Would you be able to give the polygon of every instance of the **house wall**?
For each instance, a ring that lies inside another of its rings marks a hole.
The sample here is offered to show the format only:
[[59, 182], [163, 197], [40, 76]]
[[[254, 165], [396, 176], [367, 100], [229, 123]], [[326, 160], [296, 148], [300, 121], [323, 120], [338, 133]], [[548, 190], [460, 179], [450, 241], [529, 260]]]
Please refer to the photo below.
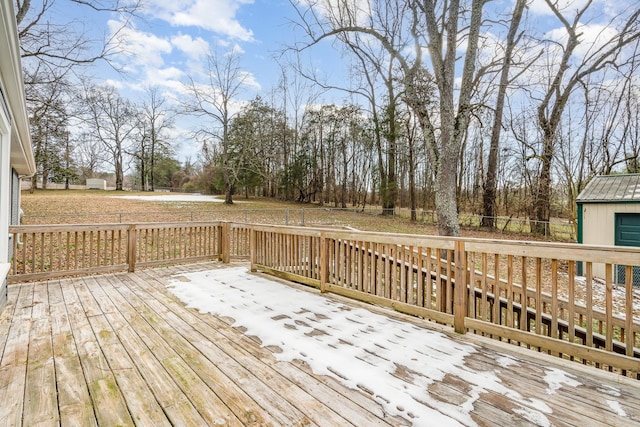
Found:
[[[9, 240], [8, 231], [10, 212], [6, 207], [10, 206], [11, 167], [10, 166], [11, 142], [10, 136], [11, 134], [10, 121], [5, 108], [0, 108], [0, 313], [3, 309], [7, 299], [7, 290], [6, 275], [8, 272], [8, 244]], [[0, 97], [0, 102], [4, 102], [4, 98]]]
[[[10, 220], [9, 218], [10, 225], [20, 225], [20, 179], [18, 173], [12, 168], [10, 188], [11, 186], [10, 196], [11, 200], [10, 207]], [[14, 237], [11, 233], [9, 236], [8, 259], [11, 260], [13, 256], [13, 241]]]
[[[608, 245], [613, 246], [615, 243], [615, 213], [640, 213], [640, 203], [588, 203], [581, 205], [582, 213], [582, 243], [589, 245]], [[593, 264], [593, 272], [596, 277], [605, 278], [605, 268], [603, 264]]]

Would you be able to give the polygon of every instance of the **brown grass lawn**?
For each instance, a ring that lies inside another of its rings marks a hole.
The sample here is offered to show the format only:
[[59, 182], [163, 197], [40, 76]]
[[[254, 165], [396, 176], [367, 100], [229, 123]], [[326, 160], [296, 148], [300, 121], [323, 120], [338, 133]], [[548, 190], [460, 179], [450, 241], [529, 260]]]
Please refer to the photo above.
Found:
[[[257, 223], [301, 225], [303, 221], [306, 226], [346, 226], [361, 230], [412, 234], [437, 235], [437, 229], [434, 225], [415, 223], [400, 217], [391, 218], [377, 214], [362, 214], [353, 210], [337, 211], [315, 205], [281, 202], [268, 199], [255, 198], [247, 200], [241, 197], [236, 198], [237, 203], [230, 205], [214, 202], [156, 201], [124, 199], [117, 196], [145, 196], [176, 195], [176, 193], [152, 193], [74, 190], [39, 190], [34, 193], [22, 192], [22, 206], [24, 211], [23, 224], [131, 223], [136, 222], [175, 222], [217, 220]], [[533, 236], [526, 234], [493, 232], [469, 227], [461, 230], [462, 237], [476, 237], [493, 239], [534, 240]], [[543, 290], [550, 293], [550, 268], [543, 268]], [[500, 278], [507, 279], [507, 259], [503, 255], [500, 259]], [[624, 299], [615, 298], [614, 305], [617, 311], [624, 312]], [[562, 261], [560, 282], [566, 281], [566, 262]], [[534, 277], [534, 264], [527, 267], [529, 277]], [[578, 281], [576, 292], [581, 295], [581, 285]], [[566, 290], [560, 290], [560, 295], [566, 297]], [[516, 266], [515, 271], [520, 271], [521, 267]]]
[[[236, 197], [233, 205], [216, 202], [154, 201], [124, 199], [117, 196], [147, 196], [176, 195], [176, 193], [155, 193], [78, 190], [38, 190], [32, 194], [27, 191], [22, 192], [22, 207], [24, 211], [23, 224], [52, 224], [158, 222], [176, 222], [206, 220], [222, 220], [259, 223], [301, 225], [304, 219], [305, 226], [346, 226], [361, 230], [412, 234], [437, 235], [437, 228], [431, 224], [416, 223], [400, 217], [391, 218], [376, 214], [363, 214], [351, 209], [344, 211], [330, 210], [330, 206], [322, 207], [315, 205], [276, 201], [269, 199]], [[462, 229], [461, 236], [521, 240], [533, 240], [533, 236], [526, 234], [493, 232], [470, 227]]]

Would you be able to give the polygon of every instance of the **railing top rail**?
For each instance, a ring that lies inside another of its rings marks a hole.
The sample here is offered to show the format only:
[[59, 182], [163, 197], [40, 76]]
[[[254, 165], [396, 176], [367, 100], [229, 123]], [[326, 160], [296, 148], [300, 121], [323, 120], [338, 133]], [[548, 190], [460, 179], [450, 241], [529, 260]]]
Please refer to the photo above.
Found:
[[98, 223], [94, 224], [77, 224], [55, 225], [9, 225], [9, 233], [21, 233], [44, 232], [65, 232], [84, 231], [125, 230], [129, 228], [130, 224], [120, 223]]
[[187, 222], [147, 222], [125, 223], [107, 223], [85, 224], [49, 225], [9, 225], [9, 233], [34, 232], [53, 232], [84, 231], [125, 230], [134, 224], [138, 229], [151, 228], [166, 228], [192, 226], [219, 225], [224, 221], [191, 221]]
[[498, 254], [556, 259], [561, 260], [575, 260], [608, 263], [625, 264], [637, 264], [640, 259], [640, 248], [634, 247], [599, 245], [591, 245], [576, 243], [566, 243], [510, 240], [497, 240], [473, 238], [459, 238], [465, 241], [465, 251], [488, 252]]
[[339, 230], [332, 228], [289, 226], [264, 224], [242, 224], [263, 231], [277, 231], [287, 234], [316, 235], [322, 234], [326, 237], [340, 239], [364, 240], [383, 243], [394, 243], [406, 245], [435, 247], [443, 249], [452, 249], [456, 241], [464, 242], [466, 251], [485, 252], [497, 254], [570, 260], [623, 264], [637, 264], [640, 256], [640, 248], [620, 246], [590, 245], [571, 243], [486, 239], [469, 237], [450, 237], [391, 233], [354, 230]]
[[[233, 226], [252, 228], [259, 231], [267, 231], [308, 236], [322, 236], [335, 239], [347, 239], [412, 246], [419, 246], [443, 249], [453, 249], [456, 242], [464, 242], [466, 251], [530, 257], [618, 264], [637, 265], [640, 258], [640, 248], [620, 246], [592, 245], [569, 243], [489, 239], [466, 237], [449, 237], [337, 229], [326, 227], [313, 227], [227, 222]], [[71, 232], [117, 230], [124, 230], [134, 225], [137, 229], [162, 228], [173, 228], [189, 226], [211, 226], [219, 225], [228, 221], [190, 221], [188, 222], [157, 222], [111, 223], [57, 225], [13, 225], [9, 227], [9, 233], [52, 232]]]

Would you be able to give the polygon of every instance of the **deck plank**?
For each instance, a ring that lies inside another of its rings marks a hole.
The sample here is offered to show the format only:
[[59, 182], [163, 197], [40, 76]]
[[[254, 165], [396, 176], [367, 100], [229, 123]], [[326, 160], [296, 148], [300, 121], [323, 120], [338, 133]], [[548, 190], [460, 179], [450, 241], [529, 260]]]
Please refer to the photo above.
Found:
[[[167, 288], [167, 284], [187, 272], [225, 268], [221, 263], [204, 263], [115, 274], [9, 286], [9, 301], [0, 319], [0, 425], [186, 425], [410, 425], [412, 420], [388, 416], [367, 390], [349, 388], [336, 379], [317, 375], [303, 361], [286, 362], [276, 359], [277, 348], [263, 347], [257, 338], [246, 335], [228, 319], [202, 313], [184, 306]], [[444, 414], [458, 405], [472, 405], [468, 424], [483, 426], [506, 425], [533, 426], [545, 421], [553, 425], [579, 426], [640, 425], [640, 382], [478, 336], [449, 334], [449, 338], [476, 349], [465, 357], [465, 370], [437, 380], [399, 365], [393, 374], [400, 380], [428, 385], [428, 405]], [[423, 321], [336, 297], [342, 303], [351, 304], [419, 326], [448, 331]], [[489, 372], [499, 380], [490, 388], [475, 388], [483, 372]], [[367, 357], [393, 360], [393, 352], [384, 351]], [[539, 408], [545, 419], [541, 421], [523, 411]], [[544, 379], [558, 369], [562, 381]]]
[[[163, 316], [174, 320], [171, 322], [179, 328], [179, 332], [206, 355], [214, 360], [218, 360], [218, 366], [238, 384], [244, 388], [253, 390], [252, 397], [259, 400], [261, 407], [270, 412], [281, 412], [285, 410], [291, 413], [304, 414], [304, 416], [296, 415], [298, 419], [290, 418], [287, 423], [295, 422], [308, 423], [307, 417], [317, 424], [327, 423], [335, 425], [346, 425], [352, 422], [314, 399], [287, 378], [278, 374], [271, 367], [260, 363], [254, 358], [243, 360], [235, 348], [226, 353], [223, 348], [227, 339], [209, 339], [207, 328], [200, 328], [196, 331], [187, 325], [191, 324], [176, 313], [167, 311], [165, 306], [157, 300], [155, 306], [159, 309], [165, 309]], [[140, 289], [147, 285], [148, 280], [138, 280], [137, 287]], [[289, 396], [290, 403], [280, 396]]]
[[96, 285], [93, 277], [88, 277], [79, 282], [75, 282], [75, 289], [86, 313], [95, 313], [87, 318], [97, 339], [99, 345], [115, 378], [130, 413], [136, 424], [151, 425], [157, 426], [170, 425], [170, 423], [146, 382], [140, 374], [126, 350], [122, 345], [115, 330], [103, 314], [102, 308], [97, 302], [91, 289]]
[[[293, 424], [304, 425], [309, 423], [302, 413], [295, 408], [287, 401], [260, 382], [252, 379], [252, 372], [243, 367], [237, 367], [237, 373], [228, 369], [230, 357], [226, 354], [215, 353], [215, 347], [212, 343], [204, 341], [193, 326], [184, 324], [151, 295], [137, 292], [133, 276], [122, 277], [122, 284], [127, 288], [118, 288], [122, 293], [130, 292], [137, 297], [139, 301], [144, 301], [153, 314], [149, 321], [157, 325], [165, 336], [174, 337], [171, 341], [172, 346], [185, 349], [184, 353], [189, 355], [189, 364], [205, 383], [209, 385], [241, 420], [245, 424]], [[168, 330], [157, 322], [155, 316], [165, 320], [174, 331]], [[252, 390], [251, 397], [243, 390]]]
[[81, 364], [92, 401], [97, 420], [99, 425], [114, 425], [129, 426], [134, 424], [116, 380], [102, 351], [77, 294], [73, 283], [81, 281], [81, 279], [70, 279], [71, 286], [63, 286], [63, 295], [67, 305], [67, 309], [72, 328], [72, 332]]
[[[551, 390], [548, 384], [541, 380], [547, 374], [552, 372], [544, 366], [533, 361], [526, 364], [514, 364], [500, 369], [499, 376], [502, 382], [506, 387], [514, 389], [523, 389], [532, 395], [548, 396], [552, 397], [554, 405], [554, 415], [561, 416], [563, 423], [578, 426], [583, 426], [588, 417], [588, 426], [605, 427], [613, 425], [622, 425], [630, 419], [640, 422], [640, 417], [636, 405], [635, 399], [630, 396], [623, 406], [628, 417], [622, 418], [608, 405], [605, 398], [607, 390], [599, 387], [598, 382], [592, 378], [584, 378], [570, 377], [568, 380], [581, 382], [579, 387], [562, 387]], [[485, 352], [476, 356], [470, 366], [484, 369], [495, 364], [495, 359], [491, 359]], [[608, 391], [614, 394], [622, 394], [625, 388]], [[609, 395], [610, 400], [618, 400], [618, 396]], [[594, 400], [593, 395], [599, 395], [603, 398]]]
[[58, 281], [48, 283], [50, 313], [52, 325], [52, 335], [53, 353], [55, 360], [56, 378], [60, 419], [61, 425], [70, 426], [96, 426], [97, 422], [92, 403], [86, 383], [80, 360], [75, 343], [62, 291], [62, 284]]
[[[92, 291], [103, 310], [107, 319], [112, 326], [114, 330], [118, 331], [118, 336], [124, 348], [149, 386], [165, 414], [173, 425], [204, 425], [205, 421], [161, 364], [151, 350], [147, 347], [134, 328], [128, 323], [118, 307], [109, 294], [102, 289], [103, 285], [96, 281], [96, 286], [92, 287]], [[126, 309], [126, 305], [122, 305], [122, 309]], [[112, 288], [110, 282], [107, 287]]]
[[13, 286], [8, 286], [8, 299], [4, 309], [0, 313], [0, 359], [4, 352], [5, 346], [9, 337], [9, 331], [11, 327], [16, 305], [17, 298], [20, 288]]
[[[407, 421], [393, 420], [385, 416], [381, 407], [368, 395], [349, 389], [330, 378], [315, 375], [305, 366], [301, 364], [291, 364], [277, 361], [269, 350], [262, 347], [254, 340], [238, 333], [230, 324], [214, 316], [199, 313], [194, 310], [180, 310], [179, 315], [188, 323], [203, 322], [211, 327], [199, 330], [209, 339], [241, 363], [247, 366], [255, 365], [257, 360], [261, 362], [258, 366], [263, 365], [275, 370], [280, 375], [292, 382], [322, 403], [327, 406], [335, 408], [355, 425], [376, 425], [405, 424]], [[167, 272], [179, 273], [181, 271], [171, 268], [164, 270], [148, 270], [141, 272], [140, 276], [150, 278], [141, 282], [139, 286], [147, 288], [150, 293], [164, 299], [166, 303], [175, 299], [174, 295], [169, 295], [163, 292], [171, 277], [167, 276]]]
[[59, 417], [53, 352], [52, 337], [52, 329], [49, 312], [49, 302], [47, 286], [34, 286], [32, 314], [33, 323], [30, 331], [26, 382], [25, 387], [29, 392], [25, 396], [23, 420], [24, 425], [31, 426], [57, 426], [59, 422]]
[[28, 345], [23, 345], [28, 342], [32, 322], [31, 319], [34, 285], [30, 284], [20, 288], [16, 298], [16, 302], [12, 324], [8, 331], [8, 336], [0, 365], [0, 413], [0, 425], [21, 426], [24, 404], [24, 394], [26, 383], [26, 374], [28, 351]]
[[207, 424], [227, 423], [229, 425], [242, 425], [241, 421], [237, 417], [209, 386], [202, 380], [183, 356], [190, 354], [190, 350], [183, 347], [177, 342], [172, 342], [178, 338], [169, 333], [164, 336], [161, 332], [166, 329], [162, 319], [153, 313], [142, 301], [138, 301], [136, 297], [124, 287], [113, 276], [109, 278], [115, 291], [119, 292], [120, 296], [111, 295], [117, 299], [119, 305], [123, 306], [130, 305], [131, 309], [127, 310], [124, 318], [140, 333], [140, 337], [162, 363], [163, 367], [178, 384], [181, 389], [197, 409]]

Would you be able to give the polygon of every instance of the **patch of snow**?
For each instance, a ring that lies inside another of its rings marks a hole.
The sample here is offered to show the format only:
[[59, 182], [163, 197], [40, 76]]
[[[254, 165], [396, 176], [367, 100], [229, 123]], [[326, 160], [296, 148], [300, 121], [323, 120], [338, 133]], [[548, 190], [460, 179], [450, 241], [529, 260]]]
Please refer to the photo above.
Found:
[[[314, 373], [332, 377], [351, 388], [368, 390], [388, 414], [403, 417], [417, 425], [460, 426], [476, 426], [470, 414], [476, 401], [482, 393], [490, 391], [508, 397], [517, 407], [523, 417], [541, 426], [550, 425], [544, 413], [551, 413], [551, 409], [543, 402], [535, 399], [527, 399], [515, 391], [501, 384], [496, 371], [478, 371], [465, 365], [465, 358], [477, 351], [475, 346], [454, 341], [444, 334], [340, 303], [316, 294], [300, 290], [251, 274], [244, 267], [180, 274], [167, 288], [188, 306], [203, 312], [234, 319], [234, 326], [244, 328], [246, 336], [256, 336], [263, 346], [277, 346], [282, 350], [273, 354], [280, 361], [302, 360], [308, 364]], [[460, 378], [470, 386], [463, 401], [448, 403], [430, 393], [429, 386], [443, 380], [446, 375]], [[518, 363], [505, 357], [504, 363]]]
[[596, 389], [601, 393], [605, 393], [611, 396], [617, 397], [621, 396], [620, 390], [614, 387], [607, 385], [602, 385]]
[[514, 358], [510, 356], [506, 355], [503, 355], [497, 359], [496, 360], [500, 367], [508, 367], [514, 365], [519, 365], [519, 362]]
[[619, 416], [623, 417], [627, 417], [626, 413], [618, 401], [608, 400], [606, 401], [609, 407]]
[[196, 194], [173, 194], [171, 195], [152, 195], [148, 196], [144, 195], [118, 196], [109, 196], [112, 198], [117, 198], [135, 200], [140, 200], [156, 202], [214, 202], [221, 203], [225, 200], [216, 196], [211, 196]]
[[540, 427], [551, 427], [550, 421], [545, 417], [539, 417], [539, 413], [531, 411], [524, 409], [514, 409], [514, 413], [518, 414], [530, 422]]
[[577, 387], [581, 385], [581, 383], [571, 378], [570, 379], [571, 375], [559, 369], [550, 369], [546, 371], [544, 379], [548, 386], [547, 390], [547, 394], [553, 394], [562, 387], [562, 384], [572, 387]]

